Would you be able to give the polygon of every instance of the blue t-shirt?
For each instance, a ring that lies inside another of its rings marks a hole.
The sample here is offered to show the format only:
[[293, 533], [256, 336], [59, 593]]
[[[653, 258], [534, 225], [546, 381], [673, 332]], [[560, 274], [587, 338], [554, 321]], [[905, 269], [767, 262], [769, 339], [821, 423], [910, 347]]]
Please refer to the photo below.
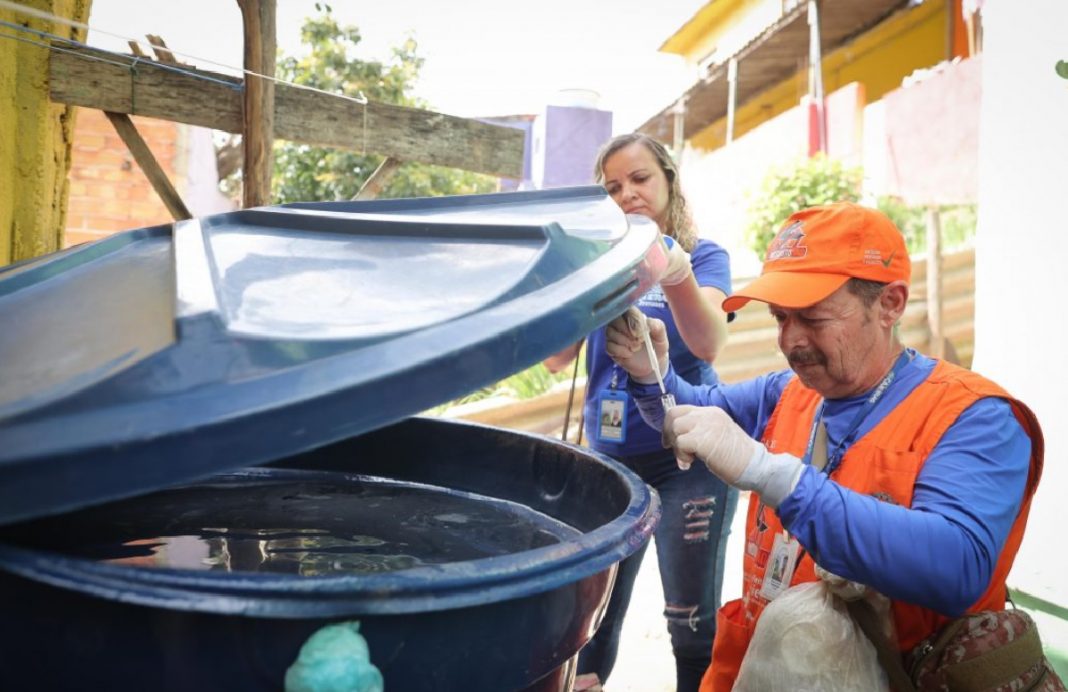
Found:
[[[926, 461], [916, 481], [911, 509], [894, 505], [848, 489], [808, 465], [795, 488], [776, 510], [783, 524], [822, 567], [838, 575], [871, 586], [889, 597], [930, 608], [947, 616], [961, 615], [985, 590], [1019, 508], [1030, 466], [1031, 442], [1006, 401], [988, 397], [973, 404], [948, 429]], [[786, 369], [732, 385], [691, 387], [669, 371], [664, 383], [680, 404], [722, 407], [752, 438], [761, 439], [770, 416], [793, 372]], [[863, 420], [854, 439], [861, 439], [931, 373], [936, 361], [908, 349], [911, 359]], [[869, 395], [826, 401], [823, 419], [827, 428], [829, 450], [837, 447]], [[630, 390], [649, 422], [659, 428], [662, 420], [658, 386], [632, 384]]]
[[[605, 331], [602, 327], [589, 336], [586, 352], [587, 390], [585, 406], [586, 436], [592, 448], [615, 457], [638, 455], [662, 449], [659, 432], [648, 426], [641, 418], [632, 398], [627, 397], [624, 442], [618, 443], [600, 439], [600, 395], [610, 389], [625, 395], [628, 379], [627, 374], [612, 361], [605, 351]], [[710, 364], [699, 359], [688, 350], [679, 333], [661, 287], [657, 283], [638, 301], [637, 306], [645, 315], [662, 320], [666, 325], [670, 347], [669, 356], [673, 370], [689, 383], [712, 385], [718, 383], [718, 377]], [[726, 250], [710, 240], [700, 239], [690, 254], [694, 275], [699, 286], [714, 287], [728, 294], [731, 288], [729, 256]]]

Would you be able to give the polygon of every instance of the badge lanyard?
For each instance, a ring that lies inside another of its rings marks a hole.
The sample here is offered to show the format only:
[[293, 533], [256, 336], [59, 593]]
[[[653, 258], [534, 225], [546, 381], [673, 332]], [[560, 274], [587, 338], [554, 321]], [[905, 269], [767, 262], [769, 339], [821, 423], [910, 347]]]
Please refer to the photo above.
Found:
[[[827, 452], [825, 472], [829, 477], [840, 463], [846, 452], [855, 440], [861, 424], [867, 416], [874, 408], [904, 367], [911, 361], [911, 354], [906, 350], [899, 356], [891, 369], [867, 399], [863, 402], [842, 438], [832, 451]], [[822, 422], [826, 404], [825, 400], [820, 403], [819, 408], [813, 422], [805, 454], [802, 462], [806, 465], [812, 465], [813, 455], [818, 428]]]
[[[761, 567], [766, 567], [759, 594], [770, 602], [789, 587], [795, 569], [804, 553], [797, 541], [784, 530], [776, 535], [771, 550], [761, 550], [758, 545], [760, 536], [767, 527], [764, 517], [765, 505], [762, 500], [758, 506], [755, 529], [749, 536], [747, 551]], [[861, 424], [867, 415], [871, 412], [903, 368], [911, 361], [911, 354], [906, 350], [898, 358], [890, 371], [862, 404], [845, 434], [832, 452], [826, 454], [824, 471], [829, 477], [840, 463], [845, 453], [855, 440]], [[826, 401], [822, 401], [814, 419], [803, 461], [804, 465], [812, 465], [818, 430], [822, 425]], [[820, 436], [822, 442], [826, 443], [826, 436]]]
[[620, 381], [621, 368], [614, 363], [609, 389], [602, 392], [598, 398], [596, 427], [597, 436], [600, 441], [622, 444], [626, 441], [627, 417], [629, 398], [625, 391], [618, 389]]

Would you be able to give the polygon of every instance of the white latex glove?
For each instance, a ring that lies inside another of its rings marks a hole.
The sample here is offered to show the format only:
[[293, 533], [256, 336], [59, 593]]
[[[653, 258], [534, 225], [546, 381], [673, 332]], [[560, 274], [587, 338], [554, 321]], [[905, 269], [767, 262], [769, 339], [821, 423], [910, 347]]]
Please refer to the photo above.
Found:
[[692, 273], [691, 256], [673, 239], [668, 236], [660, 235], [661, 239], [667, 247], [668, 266], [660, 281], [661, 286], [673, 286], [686, 280]]
[[732, 486], [757, 492], [768, 506], [775, 508], [795, 488], [803, 469], [802, 461], [789, 454], [772, 454], [759, 442], [751, 438], [721, 408], [681, 405], [665, 412], [662, 434], [663, 446], [673, 448], [679, 468], [687, 471], [695, 458], [700, 458], [711, 472]]
[[667, 372], [668, 362], [668, 341], [664, 323], [656, 318], [649, 319], [635, 307], [631, 307], [625, 313], [608, 324], [606, 328], [606, 353], [636, 382], [643, 384], [656, 384], [656, 377], [653, 373], [652, 364], [644, 342], [644, 331], [648, 329], [662, 374]]
[[673, 448], [680, 468], [688, 468], [695, 457], [699, 457], [713, 473], [729, 484], [734, 485], [745, 470], [758, 447], [763, 449], [762, 445], [748, 436], [728, 415], [723, 409], [716, 407], [698, 407], [683, 405], [666, 412], [662, 433], [664, 446]]

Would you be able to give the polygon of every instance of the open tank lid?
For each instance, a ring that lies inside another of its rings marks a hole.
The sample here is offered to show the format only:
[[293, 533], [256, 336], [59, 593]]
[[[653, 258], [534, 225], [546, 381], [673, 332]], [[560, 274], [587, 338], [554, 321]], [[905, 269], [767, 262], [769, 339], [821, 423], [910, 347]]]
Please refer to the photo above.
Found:
[[0, 466], [0, 525], [148, 492], [234, 468], [262, 464], [378, 428], [506, 377], [569, 345], [622, 312], [659, 279], [667, 260], [654, 223], [624, 215], [599, 186], [542, 191], [423, 199], [311, 204], [251, 209], [124, 233], [0, 270]]

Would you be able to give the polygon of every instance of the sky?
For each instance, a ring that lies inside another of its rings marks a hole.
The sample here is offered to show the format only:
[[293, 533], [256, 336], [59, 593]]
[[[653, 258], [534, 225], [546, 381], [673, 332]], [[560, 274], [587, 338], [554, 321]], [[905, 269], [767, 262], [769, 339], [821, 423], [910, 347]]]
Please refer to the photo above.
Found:
[[[416, 40], [425, 63], [414, 91], [436, 111], [466, 117], [543, 113], [545, 105], [569, 105], [577, 95], [595, 91], [595, 107], [612, 112], [614, 133], [630, 132], [668, 105], [697, 78], [695, 68], [686, 65], [681, 57], [659, 52], [658, 47], [699, 9], [707, 0], [613, 0], [537, 0], [524, 4], [484, 0], [435, 1], [427, 0], [335, 0], [329, 3], [341, 23], [358, 25], [363, 37], [356, 57], [388, 61], [392, 49], [410, 36]], [[89, 44], [129, 53], [125, 41], [106, 34], [142, 39], [148, 33], [160, 35], [173, 50], [200, 59], [181, 58], [201, 68], [225, 71], [207, 61], [238, 67], [242, 64], [241, 17], [236, 0], [94, 0], [91, 10]], [[314, 0], [277, 0], [278, 49], [292, 55], [301, 53], [299, 33], [303, 18], [316, 13]]]

